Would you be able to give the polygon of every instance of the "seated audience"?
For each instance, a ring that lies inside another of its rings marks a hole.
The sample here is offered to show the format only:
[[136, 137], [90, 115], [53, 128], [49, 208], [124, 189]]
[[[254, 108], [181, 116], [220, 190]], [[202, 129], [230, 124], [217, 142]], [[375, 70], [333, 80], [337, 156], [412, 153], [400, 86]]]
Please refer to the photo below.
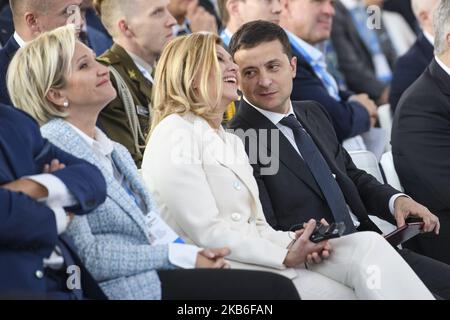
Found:
[[[252, 160], [253, 172], [258, 184], [260, 197], [264, 213], [270, 225], [277, 230], [289, 230], [294, 226], [312, 219], [346, 223], [348, 233], [359, 231], [372, 231], [382, 233], [369, 218], [369, 213], [387, 221], [391, 221], [402, 227], [409, 216], [424, 219], [424, 232], [439, 234], [439, 219], [426, 208], [388, 185], [380, 184], [374, 177], [356, 168], [349, 155], [338, 142], [329, 116], [321, 105], [314, 102], [294, 102], [289, 97], [297, 63], [291, 52], [288, 37], [278, 25], [260, 21], [244, 25], [231, 40], [230, 51], [240, 69], [240, 86], [244, 96], [235, 118], [230, 124], [230, 128], [248, 133], [245, 141], [247, 150]], [[407, 250], [398, 250], [401, 255], [432, 292], [444, 298], [450, 298], [450, 266]]]
[[330, 37], [332, 20], [334, 15], [333, 1], [329, 0], [323, 1], [316, 1], [308, 0], [304, 1], [288, 0], [282, 0], [281, 26], [287, 31], [292, 48], [297, 59], [296, 75], [294, 79], [294, 86], [292, 93], [292, 100], [312, 100], [321, 103], [330, 115], [335, 129], [340, 142], [366, 132], [374, 125], [377, 119], [376, 105], [365, 95], [354, 95], [350, 92], [340, 90], [335, 80], [328, 72], [324, 54], [316, 46], [322, 43]]
[[450, 46], [448, 41], [450, 33], [450, 0], [442, 0], [437, 8], [434, 15], [435, 47], [435, 56], [430, 65], [414, 84], [410, 86], [403, 95], [399, 102], [394, 119], [392, 138], [393, 156], [395, 165], [400, 181], [406, 192], [434, 211], [441, 221], [441, 231], [439, 235], [427, 234], [420, 235], [409, 242], [406, 246], [414, 251], [450, 264], [450, 253], [448, 249], [450, 242], [450, 168], [448, 159], [450, 155], [450, 103], [449, 99], [450, 87]]
[[[227, 268], [224, 258], [229, 252], [228, 248], [203, 250], [195, 246], [187, 245], [159, 218], [157, 209], [144, 185], [128, 151], [122, 146], [109, 140], [103, 132], [96, 127], [97, 118], [102, 109], [115, 97], [116, 93], [110, 82], [108, 69], [96, 61], [92, 51], [76, 39], [74, 27], [66, 26], [42, 35], [18, 52], [11, 63], [12, 72], [8, 73], [8, 87], [13, 101], [44, 125], [41, 129], [43, 135], [58, 146], [98, 167], [106, 179], [107, 189], [106, 201], [89, 215], [75, 218], [67, 231], [74, 241], [78, 254], [109, 299], [117, 299], [284, 299], [299, 298], [290, 280], [263, 273], [251, 273], [231, 270], [181, 271], [172, 269], [181, 268]], [[238, 290], [235, 283], [241, 283]], [[46, 56], [41, 56], [41, 52], [46, 52]]]
[[[313, 243], [309, 239], [316, 225], [314, 220], [309, 221], [295, 233], [274, 231], [265, 220], [258, 194], [258, 188], [242, 143], [237, 136], [227, 133], [221, 126], [223, 112], [229, 103], [237, 98], [238, 68], [221, 44], [220, 38], [212, 34], [199, 33], [173, 40], [164, 50], [156, 70], [156, 83], [154, 91], [154, 114], [150, 139], [143, 159], [143, 174], [148, 186], [153, 190], [157, 202], [166, 221], [189, 242], [202, 246], [226, 246], [231, 248], [230, 260], [233, 268], [260, 269], [280, 273], [292, 278], [303, 299], [432, 299], [432, 295], [411, 269], [385, 240], [375, 233], [362, 233], [350, 235], [336, 240]], [[367, 267], [377, 265], [381, 270], [383, 286], [376, 289], [367, 287]], [[271, 71], [278, 69], [268, 65]]]
[[[379, 4], [383, 2], [379, 0], [337, 0], [335, 7], [335, 15], [332, 28], [331, 38], [338, 57], [339, 67], [344, 76], [349, 89], [357, 93], [367, 93], [379, 106], [388, 103], [389, 86], [392, 78], [392, 71], [396, 58], [396, 53], [393, 47], [390, 39], [385, 29], [382, 19], [369, 18], [369, 14], [366, 7], [373, 4]], [[373, 28], [370, 28], [370, 23], [375, 24], [380, 23]]]
[[422, 31], [419, 35], [416, 42], [406, 54], [398, 59], [394, 71], [390, 94], [390, 103], [392, 112], [395, 113], [397, 105], [402, 95], [410, 85], [415, 82], [430, 64], [434, 56], [434, 42], [433, 15], [434, 11], [441, 0], [412, 0], [412, 6], [418, 22]]
[[66, 211], [80, 215], [90, 212], [104, 202], [106, 193], [105, 179], [97, 168], [60, 150], [41, 137], [37, 123], [28, 115], [14, 108], [0, 104], [0, 273], [0, 298], [31, 299], [105, 299], [104, 295], [78, 258], [75, 253], [73, 244], [69, 237], [64, 233], [72, 218]]

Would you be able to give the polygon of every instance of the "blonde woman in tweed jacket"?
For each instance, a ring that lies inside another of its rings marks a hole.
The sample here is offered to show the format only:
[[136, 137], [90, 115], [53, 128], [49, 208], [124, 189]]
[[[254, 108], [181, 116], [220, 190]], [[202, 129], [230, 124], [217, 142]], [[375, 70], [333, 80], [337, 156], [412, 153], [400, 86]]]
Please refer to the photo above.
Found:
[[[156, 207], [140, 179], [138, 171], [130, 154], [122, 145], [112, 142], [96, 125], [98, 114], [117, 95], [109, 80], [109, 70], [94, 60], [95, 56], [88, 48], [76, 39], [73, 27], [63, 27], [40, 37], [18, 52], [12, 63], [15, 72], [8, 75], [8, 86], [14, 103], [29, 113], [41, 123], [43, 136], [62, 149], [97, 166], [104, 175], [107, 185], [107, 200], [87, 217], [75, 218], [68, 229], [68, 233], [73, 239], [81, 259], [105, 293], [111, 299], [278, 299], [299, 299], [295, 289], [288, 279], [264, 273], [228, 270], [210, 270], [227, 267], [224, 257], [230, 252], [227, 248], [203, 250], [195, 246], [177, 243], [172, 243], [173, 239], [164, 241], [148, 227], [150, 215], [157, 216]], [[173, 270], [178, 268], [191, 269], [197, 267], [209, 270]], [[234, 287], [235, 282], [243, 285], [238, 291]]]

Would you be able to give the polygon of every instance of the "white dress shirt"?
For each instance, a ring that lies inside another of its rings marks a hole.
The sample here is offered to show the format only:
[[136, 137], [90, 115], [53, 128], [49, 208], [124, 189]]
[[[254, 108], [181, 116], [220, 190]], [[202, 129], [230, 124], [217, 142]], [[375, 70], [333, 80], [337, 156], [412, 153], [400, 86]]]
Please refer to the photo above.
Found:
[[15, 31], [13, 36], [15, 40], [21, 49], [22, 48], [26, 45], [26, 42], [21, 38], [17, 32], [16, 33]]
[[[290, 115], [296, 116], [293, 109], [292, 102], [290, 102], [290, 108], [287, 114], [282, 114], [261, 109], [257, 107], [250, 103], [244, 95], [243, 99], [250, 105], [262, 114], [278, 128], [288, 140], [292, 146], [302, 158], [303, 158], [299, 150], [295, 141], [295, 137], [293, 132], [291, 128], [285, 126], [280, 123], [281, 120]], [[389, 207], [391, 214], [394, 214], [395, 210], [394, 204], [396, 199], [401, 196], [407, 196], [404, 194], [400, 193], [392, 196], [389, 202]], [[349, 206], [347, 205], [350, 214], [355, 227], [359, 227], [360, 223], [355, 215], [351, 211]]]
[[[127, 178], [119, 173], [122, 177], [118, 177], [114, 171], [114, 167], [112, 157], [112, 153], [114, 150], [114, 144], [100, 129], [96, 128], [94, 139], [90, 137], [73, 125], [69, 123], [69, 124], [83, 139], [92, 149], [97, 156], [97, 159], [106, 167], [108, 171], [118, 179], [120, 183]], [[169, 261], [174, 265], [186, 269], [195, 268], [198, 252], [203, 250], [197, 246], [185, 244], [171, 243], [168, 244], [169, 250]]]

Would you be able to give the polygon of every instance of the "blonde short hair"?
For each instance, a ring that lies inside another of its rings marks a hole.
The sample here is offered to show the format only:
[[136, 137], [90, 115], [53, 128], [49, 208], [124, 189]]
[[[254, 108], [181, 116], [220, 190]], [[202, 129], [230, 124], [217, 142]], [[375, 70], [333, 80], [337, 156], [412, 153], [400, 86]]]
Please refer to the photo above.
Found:
[[[177, 38], [171, 41], [165, 48], [157, 65], [155, 76], [155, 85], [153, 89], [152, 130], [165, 118], [173, 113], [184, 114], [191, 112], [208, 120], [212, 119], [224, 113], [217, 108], [221, 99], [223, 88], [220, 66], [217, 57], [216, 45], [221, 45], [221, 40], [216, 34], [203, 32]], [[196, 81], [196, 88], [192, 85]]]
[[61, 111], [52, 103], [46, 98], [51, 88], [58, 89], [64, 88], [66, 84], [66, 76], [70, 73], [71, 61], [74, 55], [76, 40], [75, 26], [69, 25], [42, 34], [37, 38], [29, 43], [18, 51], [12, 60], [7, 73], [7, 85], [10, 96], [14, 106], [27, 112], [31, 115], [42, 125], [54, 118], [62, 118], [67, 117], [65, 113]]
[[136, 10], [136, 4], [134, 0], [94, 0], [93, 3], [95, 9], [103, 24], [112, 37], [118, 37], [118, 20], [122, 17], [129, 19], [133, 13], [133, 10]]

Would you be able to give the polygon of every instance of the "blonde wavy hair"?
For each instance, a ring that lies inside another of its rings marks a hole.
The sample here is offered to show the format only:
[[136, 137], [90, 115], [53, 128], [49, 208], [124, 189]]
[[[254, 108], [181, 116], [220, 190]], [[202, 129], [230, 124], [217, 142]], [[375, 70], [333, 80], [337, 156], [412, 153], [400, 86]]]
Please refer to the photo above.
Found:
[[223, 111], [217, 108], [221, 99], [223, 88], [220, 66], [217, 57], [216, 45], [221, 45], [221, 40], [217, 35], [210, 33], [196, 33], [176, 38], [169, 43], [163, 51], [156, 69], [152, 98], [153, 105], [152, 110], [152, 119], [151, 132], [164, 119], [170, 115], [177, 113], [182, 115], [191, 112], [208, 120], [224, 115]]
[[66, 76], [70, 75], [71, 67], [71, 61], [74, 55], [76, 41], [76, 31], [74, 25], [68, 25], [42, 34], [37, 38], [29, 43], [18, 51], [12, 60], [7, 73], [7, 86], [11, 100], [16, 107], [28, 113], [42, 125], [54, 118], [65, 118], [67, 115], [47, 99], [47, 95], [51, 88], [60, 89], [65, 87], [66, 83]]

